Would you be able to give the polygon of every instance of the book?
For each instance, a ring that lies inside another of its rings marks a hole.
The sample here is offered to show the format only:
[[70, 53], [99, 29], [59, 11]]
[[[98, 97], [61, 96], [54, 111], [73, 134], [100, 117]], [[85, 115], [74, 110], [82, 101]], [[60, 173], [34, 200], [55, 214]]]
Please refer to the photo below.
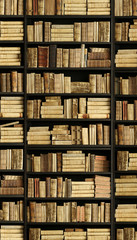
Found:
[[116, 145], [136, 145], [136, 125], [127, 125], [129, 126], [122, 124], [118, 124], [117, 128], [115, 130], [115, 141]]
[[137, 192], [136, 194], [136, 175], [132, 175], [124, 176], [120, 175], [120, 178], [117, 178], [115, 179], [116, 189], [115, 195], [118, 196], [136, 196]]
[[0, 169], [14, 169], [23, 170], [23, 149], [1, 149], [0, 152]]
[[0, 181], [1, 181], [0, 194], [1, 195], [24, 195], [23, 179], [23, 177], [21, 176], [7, 175], [3, 175]]
[[23, 0], [19, 0], [15, 1], [15, 0], [11, 2], [10, 1], [2, 0], [0, 2], [0, 15], [23, 15]]
[[[9, 21], [0, 21], [0, 39], [1, 41], [6, 40], [10, 41], [11, 40], [16, 40], [18, 41], [23, 40], [24, 34], [23, 22], [21, 21], [15, 21], [17, 22]], [[13, 55], [14, 57], [14, 54]], [[12, 55], [11, 56], [12, 58]]]
[[23, 107], [24, 109], [23, 102], [23, 97], [1, 97], [0, 104], [0, 117], [5, 118], [3, 117], [11, 118], [15, 118], [13, 117], [19, 118], [17, 117], [22, 118], [23, 116]]

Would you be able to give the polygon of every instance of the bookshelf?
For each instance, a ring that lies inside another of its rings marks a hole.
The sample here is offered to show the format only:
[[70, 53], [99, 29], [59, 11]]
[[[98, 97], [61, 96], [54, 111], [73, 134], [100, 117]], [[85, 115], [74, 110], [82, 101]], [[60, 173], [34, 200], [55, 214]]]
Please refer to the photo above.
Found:
[[[0, 66], [0, 73], [8, 73], [12, 71], [17, 71], [23, 74], [23, 92], [0, 92], [0, 97], [23, 97], [23, 117], [19, 118], [16, 117], [12, 118], [9, 117], [5, 118], [0, 117], [1, 124], [18, 121], [23, 125], [23, 142], [10, 143], [1, 141], [0, 146], [1, 150], [12, 149], [23, 149], [23, 169], [0, 169], [0, 176], [7, 175], [23, 176], [24, 195], [0, 195], [2, 201], [16, 201], [23, 200], [23, 221], [0, 221], [0, 225], [20, 225], [24, 227], [24, 240], [34, 240], [29, 238], [29, 228], [40, 228], [43, 230], [64, 230], [67, 228], [81, 228], [85, 230], [94, 228], [101, 229], [110, 228], [111, 240], [115, 240], [117, 235], [117, 229], [122, 229], [128, 227], [137, 229], [137, 221], [133, 222], [116, 222], [115, 217], [115, 210], [118, 204], [136, 204], [137, 196], [115, 196], [115, 178], [118, 178], [122, 175], [126, 176], [137, 175], [137, 170], [117, 171], [117, 151], [128, 151], [131, 153], [137, 153], [136, 145], [115, 145], [115, 129], [119, 124], [130, 125], [137, 125], [137, 120], [116, 120], [116, 101], [128, 101], [132, 103], [137, 99], [137, 94], [125, 94], [115, 93], [115, 77], [121, 77], [126, 78], [137, 75], [137, 68], [133, 67], [120, 68], [115, 66], [115, 55], [118, 49], [132, 49], [136, 48], [136, 42], [130, 41], [115, 41], [115, 23], [128, 22], [132, 23], [137, 16], [115, 16], [115, 0], [110, 0], [111, 8], [111, 14], [110, 15], [34, 15], [27, 15], [26, 10], [26, 4], [27, 0], [23, 0], [24, 15], [0, 15], [0, 21], [23, 21], [24, 33], [24, 40], [19, 41], [13, 40], [5, 40], [0, 41], [0, 47], [21, 47], [22, 58], [20, 66]], [[111, 117], [107, 119], [73, 118], [27, 118], [27, 100], [42, 99], [42, 101], [47, 97], [54, 97], [56, 96], [61, 97], [61, 103], [66, 99], [73, 98], [79, 99], [80, 98], [110, 98], [111, 113]], [[56, 45], [60, 48], [80, 48], [83, 43], [86, 48], [110, 48], [110, 53], [111, 67], [35, 67], [28, 67], [27, 62], [27, 48], [36, 48], [39, 46], [49, 46]], [[72, 24], [75, 22], [81, 22], [106, 21], [110, 22], [110, 42], [84, 42], [86, 41], [72, 42], [67, 41], [65, 42], [44, 42], [44, 40], [40, 42], [27, 42], [27, 26], [34, 23], [36, 21], [51, 22], [55, 24]], [[101, 202], [110, 203], [111, 209], [110, 222], [40, 222], [27, 222], [27, 207], [30, 202], [45, 203], [55, 202], [59, 204], [76, 202], [82, 206], [86, 203], [97, 204]], [[85, 145], [81, 144], [75, 145], [49, 145], [40, 144], [38, 145], [28, 144], [27, 135], [30, 127], [39, 127], [49, 126], [51, 131], [54, 125], [70, 125], [87, 127], [91, 124], [99, 124], [110, 125], [110, 144], [106, 145], [102, 144], [98, 145]], [[111, 190], [111, 197], [35, 197], [28, 197], [28, 178], [38, 178], [43, 181], [48, 177], [52, 179], [57, 179], [57, 177], [67, 178], [77, 181], [84, 181], [85, 178], [95, 178], [96, 175], [106, 177], [110, 177], [111, 182], [110, 186]], [[34, 73], [43, 75], [46, 72], [54, 73], [56, 74], [63, 73], [67, 76], [72, 77], [71, 81], [88, 81], [89, 74], [101, 74], [110, 73], [110, 81], [111, 89], [110, 93], [61, 93], [27, 93], [27, 73]], [[35, 154], [36, 155], [52, 153], [65, 153], [68, 151], [81, 151], [87, 155], [89, 153], [97, 155], [105, 155], [110, 162], [110, 167], [109, 171], [94, 171], [80, 172], [76, 171], [72, 172], [70, 170], [66, 172], [61, 171], [51, 172], [36, 172], [27, 170], [27, 155]]]

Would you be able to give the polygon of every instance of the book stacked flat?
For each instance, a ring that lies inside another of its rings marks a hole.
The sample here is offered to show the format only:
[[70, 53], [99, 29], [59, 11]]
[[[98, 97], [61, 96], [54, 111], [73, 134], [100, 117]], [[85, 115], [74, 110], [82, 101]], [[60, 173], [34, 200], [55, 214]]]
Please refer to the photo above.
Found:
[[78, 1], [77, 0], [73, 0], [67, 1], [69, 0], [64, 0], [64, 6], [62, 10], [62, 15], [86, 15], [86, 0], [82, 0]]
[[10, 1], [9, 1], [4, 0], [0, 1], [0, 15], [23, 15], [23, 0], [14, 0], [10, 2]]
[[104, 75], [100, 74], [90, 74], [89, 76], [90, 88], [90, 92], [93, 93], [110, 93], [110, 73], [105, 73]]
[[[64, 239], [63, 230], [41, 230], [41, 240], [52, 239], [63, 240]], [[40, 240], [40, 236], [39, 239], [36, 240]]]
[[110, 198], [111, 193], [110, 182], [110, 177], [107, 177], [95, 175], [95, 197], [98, 198]]
[[24, 35], [23, 22], [21, 21], [0, 21], [0, 38], [1, 42], [3, 40], [23, 40]]
[[85, 203], [85, 204], [81, 206], [76, 202], [65, 202], [60, 205], [57, 204], [57, 202], [48, 202], [44, 203], [44, 202], [40, 203], [34, 202], [29, 202], [27, 217], [29, 220], [29, 222], [110, 222], [110, 203], [107, 203], [101, 202], [100, 205], [97, 203], [91, 203], [93, 204]]
[[90, 163], [91, 173], [92, 171], [95, 172], [107, 172], [109, 171], [110, 161], [107, 160], [107, 156], [102, 156], [91, 154], [90, 155]]
[[2, 209], [0, 211], [0, 220], [3, 221], [23, 221], [23, 201], [21, 200], [19, 201], [16, 202], [18, 203], [12, 202], [2, 202]]
[[110, 229], [108, 228], [100, 229], [102, 228], [98, 228], [96, 229], [87, 229], [87, 240], [97, 240], [95, 239], [102, 240], [110, 240]]
[[137, 196], [137, 176], [135, 175], [129, 175], [125, 176], [120, 176], [120, 178], [116, 178], [115, 180], [116, 188], [115, 196]]
[[35, 99], [33, 100], [27, 100], [27, 117], [29, 118], [33, 118], [37, 119], [40, 118], [41, 103], [41, 99]]
[[94, 179], [90, 178], [92, 179], [88, 179], [82, 182], [83, 181], [72, 181], [72, 188], [71, 197], [90, 197], [88, 198], [94, 197]]
[[57, 96], [53, 97], [45, 97], [45, 102], [42, 102], [41, 111], [41, 118], [64, 118], [63, 110], [63, 106], [61, 104], [61, 98], [60, 96]]
[[8, 175], [4, 175], [3, 178], [3, 180], [1, 180], [0, 194], [3, 195], [23, 195], [24, 193], [23, 181], [23, 177], [21, 176]]
[[85, 172], [85, 154], [80, 151], [67, 151], [67, 153], [62, 154], [62, 172]]
[[3, 149], [5, 150], [0, 150], [0, 169], [18, 169], [22, 170], [23, 168], [23, 149]]
[[137, 125], [131, 125], [127, 126], [122, 124], [119, 124], [117, 127], [117, 129], [115, 129], [115, 137], [116, 145], [137, 145]]
[[21, 48], [19, 47], [0, 47], [0, 66], [20, 66], [21, 64]]
[[37, 21], [39, 22], [34, 22], [34, 25], [27, 25], [27, 41], [30, 42], [42, 42], [43, 40], [43, 21]]
[[28, 144], [51, 144], [50, 135], [49, 127], [48, 126], [46, 127], [30, 127], [28, 132], [27, 134], [27, 138]]
[[110, 98], [88, 98], [87, 105], [87, 114], [89, 114], [89, 118], [110, 118]]
[[124, 22], [120, 23], [115, 23], [115, 41], [128, 41], [129, 39], [129, 27], [133, 28], [131, 27], [134, 26], [129, 24], [131, 23], [127, 22]]
[[137, 220], [137, 208], [136, 204], [118, 204], [117, 209], [116, 207], [115, 214], [116, 222], [136, 222]]
[[73, 232], [64, 232], [64, 240], [71, 240], [69, 239], [73, 240], [77, 239], [86, 240], [86, 232], [75, 232], [71, 231]]
[[127, 240], [131, 240], [129, 239], [133, 238], [131, 239], [136, 240], [137, 238], [137, 233], [136, 229], [131, 227], [132, 228], [127, 227], [126, 228], [120, 229], [118, 227], [117, 232], [117, 240], [121, 240], [122, 239], [123, 240], [126, 236]]
[[70, 134], [70, 130], [67, 128], [70, 126], [66, 125], [54, 125], [52, 131], [51, 130], [52, 138], [52, 145], [71, 145], [72, 143], [72, 136]]
[[23, 141], [23, 125], [18, 122], [13, 122], [11, 123], [0, 125], [0, 142], [3, 143], [22, 143]]
[[20, 240], [24, 240], [24, 226], [18, 225], [1, 225], [0, 228], [0, 236], [1, 240], [8, 239], [14, 240], [16, 239]]
[[128, 1], [124, 0], [125, 1], [121, 0], [116, 0], [115, 3], [115, 16], [137, 16], [137, 9], [136, 0], [132, 0]]
[[88, 53], [87, 63], [87, 67], [110, 67], [111, 63], [110, 56], [110, 49], [108, 48], [91, 48], [90, 46], [90, 51]]
[[137, 153], [129, 153], [129, 159], [128, 170], [137, 170]]
[[24, 98], [22, 97], [1, 97], [0, 104], [0, 117], [13, 118], [21, 118], [23, 117], [23, 113], [24, 109], [23, 106], [23, 102]]
[[134, 100], [134, 103], [130, 103], [127, 101], [116, 101], [116, 120], [137, 120], [137, 100]]
[[115, 56], [115, 61], [116, 67], [137, 67], [137, 49], [119, 49], [116, 55]]
[[[74, 41], [74, 25], [62, 25], [52, 24], [50, 29], [50, 33], [51, 41], [56, 41], [54, 42], [61, 41], [65, 41], [69, 42]], [[45, 32], [45, 38], [46, 36], [46, 30]], [[46, 39], [45, 40], [46, 42]]]
[[131, 76], [129, 77], [126, 79], [125, 79], [121, 77], [116, 77], [115, 80], [115, 94], [121, 94], [125, 95], [129, 94], [127, 95], [133, 94], [137, 94], [137, 76], [133, 77], [135, 76]]
[[100, 0], [88, 0], [87, 5], [87, 15], [110, 15], [110, 0], [104, 0], [106, 1]]

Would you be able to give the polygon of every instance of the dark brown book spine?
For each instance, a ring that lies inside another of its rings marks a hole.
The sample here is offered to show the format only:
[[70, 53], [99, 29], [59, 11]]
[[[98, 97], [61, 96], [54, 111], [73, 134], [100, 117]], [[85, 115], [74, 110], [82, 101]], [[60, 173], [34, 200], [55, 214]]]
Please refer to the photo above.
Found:
[[49, 59], [50, 57], [49, 61], [50, 63], [49, 64], [51, 68], [55, 68], [56, 66], [56, 59], [57, 45], [50, 45], [49, 52]]

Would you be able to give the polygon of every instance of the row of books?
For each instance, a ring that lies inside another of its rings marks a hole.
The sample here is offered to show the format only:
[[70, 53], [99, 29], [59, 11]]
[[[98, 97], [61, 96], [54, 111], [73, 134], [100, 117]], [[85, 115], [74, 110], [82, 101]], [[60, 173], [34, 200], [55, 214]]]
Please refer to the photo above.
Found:
[[0, 92], [23, 92], [23, 73], [20, 73], [16, 71], [12, 71], [8, 73], [0, 73]]
[[[49, 126], [41, 127], [30, 127], [28, 132], [27, 134], [27, 138], [28, 144], [42, 144], [63, 145], [73, 145], [71, 144], [80, 145], [78, 144], [87, 145], [109, 145], [110, 143], [110, 127], [109, 125], [97, 124], [91, 124], [87, 127], [77, 126], [70, 126], [70, 128], [69, 129], [69, 125], [53, 125], [53, 127], [51, 131], [49, 130]], [[52, 142], [50, 137], [50, 136], [52, 137]]]
[[96, 0], [98, 1], [92, 0], [87, 0], [89, 1], [83, 0], [78, 1], [74, 0], [58, 0], [57, 2], [54, 0], [51, 1], [47, 0], [37, 0], [39, 1], [33, 0], [27, 0], [26, 5], [27, 15], [110, 15], [110, 0], [106, 0], [104, 5], [102, 0]]
[[7, 170], [9, 169], [14, 170], [18, 169], [22, 170], [23, 168], [23, 149], [1, 149], [0, 152], [0, 169], [2, 170], [7, 169]]
[[115, 212], [115, 213], [116, 222], [136, 222], [137, 220], [137, 216], [136, 218], [137, 212], [137, 208], [136, 204], [118, 204], [117, 208]]
[[5, 240], [9, 239], [13, 240], [17, 239], [20, 240], [24, 240], [24, 226], [20, 225], [1, 225], [0, 228], [0, 238], [4, 240], [5, 238]]
[[[137, 176], [135, 175], [120, 175], [120, 178], [115, 178], [115, 182], [116, 186], [115, 196], [137, 196]], [[136, 220], [137, 222], [137, 219]]]
[[137, 240], [137, 232], [135, 228], [131, 227], [132, 228], [127, 227], [125, 228], [118, 228], [117, 231], [117, 240], [124, 240], [126, 236], [127, 240], [130, 240], [132, 237], [132, 240]]
[[71, 42], [99, 42], [109, 42], [110, 40], [110, 22], [103, 21], [99, 22], [75, 22], [72, 24], [52, 24], [52, 22], [44, 22], [44, 33], [43, 30], [43, 21], [38, 21], [40, 22], [34, 22], [34, 24], [32, 25], [27, 25], [27, 38], [28, 42], [56, 42], [61, 41], [66, 42], [64, 41]]
[[[43, 101], [41, 99], [27, 100], [27, 117], [32, 119], [35, 118], [64, 118], [68, 119], [75, 118], [75, 119], [80, 118], [92, 118], [90, 119], [99, 118], [101, 119], [106, 118], [110, 118], [110, 98], [87, 98], [89, 99], [83, 98], [71, 98], [62, 100], [60, 96], [56, 96], [52, 97], [45, 97], [45, 102], [41, 102]], [[127, 112], [132, 116], [134, 112], [133, 113]], [[134, 104], [133, 106], [133, 111], [134, 109]], [[131, 107], [131, 104], [128, 105]]]
[[116, 120], [137, 120], [137, 100], [134, 100], [134, 103], [130, 103], [127, 101], [116, 101]]
[[81, 151], [67, 151], [67, 153], [63, 153], [59, 152], [55, 153], [39, 154], [41, 155], [39, 156], [33, 154], [31, 155], [27, 155], [27, 171], [32, 172], [90, 172], [109, 171], [110, 162], [111, 161], [107, 160], [107, 156], [103, 156], [99, 155], [91, 154], [90, 153], [86, 154]]
[[89, 74], [89, 80], [85, 82], [84, 80], [82, 81], [72, 81], [72, 80], [71, 76], [67, 76], [66, 77], [64, 73], [58, 73], [46, 72], [42, 74], [42, 75], [38, 73], [27, 73], [27, 93], [110, 93], [110, 73], [98, 74]]
[[23, 195], [24, 193], [23, 180], [23, 176], [6, 175], [3, 175], [0, 179], [0, 195]]
[[57, 202], [44, 202], [38, 203], [34, 201], [33, 202], [29, 202], [29, 206], [27, 208], [27, 218], [28, 222], [110, 222], [110, 203], [100, 202], [100, 204], [96, 203], [85, 203], [84, 205], [80, 205], [76, 202], [65, 202], [61, 205], [59, 204], [58, 206]]
[[19, 201], [16, 202], [18, 203], [14, 202], [2, 202], [2, 209], [0, 211], [0, 221], [23, 221], [23, 201], [21, 200]]
[[[36, 240], [44, 239], [42, 240], [50, 239], [55, 240], [53, 239], [64, 240], [74, 240], [78, 239], [83, 240], [110, 240], [110, 228], [89, 228], [85, 229], [77, 228], [68, 228], [64, 230], [53, 230], [55, 229], [49, 230], [43, 230], [39, 228], [29, 228], [29, 240], [31, 240], [38, 239]], [[116, 240], [120, 240], [122, 239], [118, 239]]]
[[117, 128], [115, 130], [115, 144], [118, 145], [137, 145], [137, 125], [130, 125], [118, 124]]
[[21, 118], [23, 117], [24, 107], [24, 101], [23, 103], [24, 97], [4, 97], [4, 96], [0, 98], [1, 99], [0, 102], [0, 117], [7, 118], [11, 118], [9, 117], [14, 118], [19, 118], [17, 117]]
[[115, 16], [137, 16], [137, 7], [136, 0], [115, 0]]
[[28, 197], [31, 198], [35, 198], [33, 197], [40, 198], [38, 197], [44, 198], [53, 197], [51, 198], [60, 197], [85, 197], [94, 198], [92, 197], [99, 198], [103, 197], [108, 198], [110, 198], [110, 191], [111, 193], [110, 184], [110, 177], [106, 177], [97, 175], [96, 174], [94, 178], [85, 178], [85, 181], [74, 181], [71, 179], [65, 178], [65, 182], [62, 177], [58, 177], [55, 179], [49, 178], [51, 177], [46, 177], [45, 181], [38, 178], [28, 178]]
[[23, 40], [24, 34], [24, 32], [23, 21], [0, 21], [0, 39], [1, 41], [8, 40], [8, 41], [11, 40]]
[[137, 94], [137, 76], [129, 76], [126, 78], [120, 77], [116, 77], [115, 80], [115, 94], [119, 94], [123, 95], [121, 94], [126, 95]]
[[75, 68], [86, 67], [110, 67], [111, 62], [110, 57], [110, 49], [108, 48], [95, 48], [89, 47], [89, 51], [86, 47], [85, 49], [85, 44], [81, 44], [81, 48], [57, 48], [57, 45], [43, 46], [38, 46], [38, 48], [28, 48], [27, 51], [28, 68], [43, 67], [49, 68], [47, 67], [53, 68], [58, 67], [56, 68], [69, 67]]
[[15, 143], [13, 142], [19, 143], [23, 143], [24, 134], [23, 129], [23, 124], [21, 124], [17, 121], [15, 122], [13, 122], [0, 125], [0, 142], [3, 143]]
[[124, 171], [137, 170], [137, 153], [135, 153], [127, 151], [118, 151], [117, 154], [117, 170], [120, 171]]
[[116, 23], [115, 24], [115, 40], [118, 41], [136, 41], [137, 39], [137, 20], [135, 19], [133, 19], [133, 25], [128, 22]]
[[15, 0], [11, 1], [3, 0], [1, 1], [0, 2], [0, 15], [23, 15], [23, 0]]

